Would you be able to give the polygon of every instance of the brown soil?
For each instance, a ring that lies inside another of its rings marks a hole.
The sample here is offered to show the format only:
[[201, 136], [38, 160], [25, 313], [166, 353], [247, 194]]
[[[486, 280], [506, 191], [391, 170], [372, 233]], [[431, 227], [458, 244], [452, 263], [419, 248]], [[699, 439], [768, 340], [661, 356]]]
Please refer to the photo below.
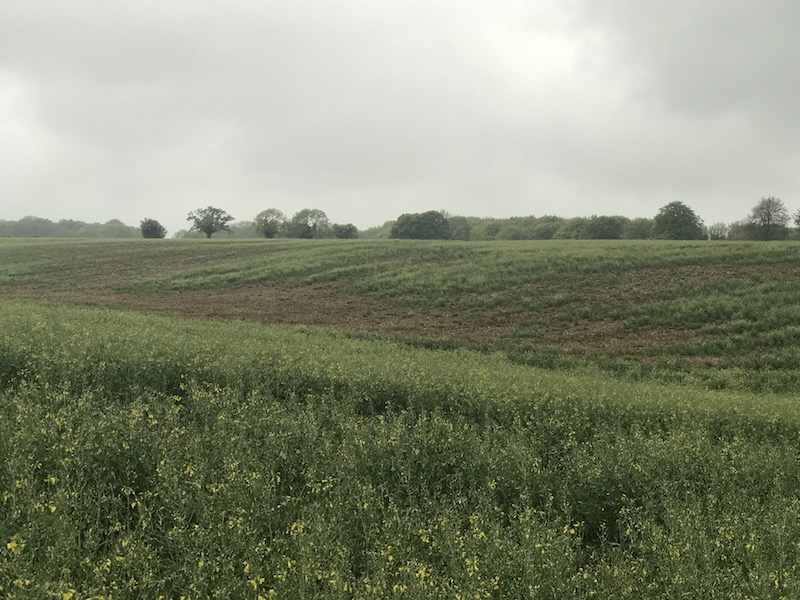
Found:
[[649, 332], [640, 340], [634, 340], [621, 323], [610, 321], [584, 321], [563, 326], [553, 325], [552, 316], [559, 309], [549, 309], [546, 313], [491, 311], [479, 316], [464, 314], [454, 307], [424, 308], [403, 306], [395, 302], [352, 293], [340, 282], [307, 285], [296, 282], [287, 282], [276, 285], [261, 285], [226, 289], [142, 294], [117, 292], [104, 286], [30, 288], [17, 287], [14, 296], [221, 320], [240, 320], [260, 323], [315, 326], [358, 332], [372, 332], [406, 337], [461, 342], [478, 349], [489, 349], [502, 340], [512, 341], [516, 328], [540, 317], [547, 325], [535, 339], [526, 341], [574, 352], [588, 352], [604, 349], [618, 353], [621, 349], [675, 341], [671, 332]]
[[306, 325], [362, 332], [377, 332], [419, 337], [454, 340], [470, 340], [475, 332], [474, 326], [466, 327], [458, 322], [455, 314], [445, 309], [424, 309], [404, 307], [347, 291], [340, 282], [306, 285], [294, 281], [270, 286], [260, 285], [217, 290], [187, 291], [142, 294], [117, 292], [102, 286], [75, 288], [48, 288], [43, 298], [41, 290], [32, 287], [15, 289], [14, 296], [137, 310], [221, 320], [241, 320], [269, 324]]
[[[353, 294], [343, 281], [308, 285], [292, 280], [274, 284], [214, 290], [156, 293], [126, 293], [114, 291], [109, 285], [96, 285], [0, 288], [0, 294], [224, 320], [241, 320], [261, 323], [316, 326], [359, 332], [373, 332], [416, 338], [458, 341], [479, 349], [490, 349], [498, 343], [551, 347], [572, 353], [629, 356], [645, 359], [648, 354], [659, 354], [658, 349], [698, 339], [703, 332], [697, 329], [651, 328], [634, 332], [620, 321], [583, 319], [560, 321], [556, 319], [567, 307], [553, 307], [536, 312], [515, 304], [480, 314], [466, 313], [455, 305], [436, 308], [408, 307], [395, 300]], [[749, 281], [780, 278], [800, 278], [796, 265], [783, 264], [750, 266], [708, 265], [624, 272], [614, 283], [589, 285], [583, 290], [549, 288], [543, 291], [550, 295], [565, 293], [571, 296], [567, 312], [575, 311], [576, 307], [605, 307], [626, 306], [675, 297], [697, 285], [708, 287], [709, 280], [729, 281], [734, 278], [745, 278]], [[526, 336], [519, 335], [520, 326], [535, 332]]]

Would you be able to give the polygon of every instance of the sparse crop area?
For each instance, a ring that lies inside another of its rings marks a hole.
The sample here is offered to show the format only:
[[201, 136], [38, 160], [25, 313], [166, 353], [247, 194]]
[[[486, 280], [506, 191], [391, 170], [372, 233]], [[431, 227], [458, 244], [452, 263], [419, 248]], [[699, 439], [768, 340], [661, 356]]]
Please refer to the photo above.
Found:
[[0, 595], [11, 598], [748, 598], [793, 598], [800, 595], [800, 414], [792, 394], [799, 380], [798, 245], [786, 244], [626, 242], [425, 243], [398, 241], [136, 241], [113, 242], [2, 240], [0, 255]]
[[393, 336], [408, 343], [430, 347], [464, 347], [486, 352], [503, 352], [509, 360], [526, 365], [557, 369], [592, 366], [625, 379], [689, 383], [717, 389], [788, 393], [800, 386], [800, 306], [796, 301], [800, 278], [800, 246], [794, 243], [658, 242], [437, 242], [313, 240], [283, 240], [230, 242], [125, 240], [116, 242], [36, 240], [11, 240], [0, 243], [0, 298], [31, 298], [225, 320], [242, 320], [265, 324], [312, 325], [367, 335]]

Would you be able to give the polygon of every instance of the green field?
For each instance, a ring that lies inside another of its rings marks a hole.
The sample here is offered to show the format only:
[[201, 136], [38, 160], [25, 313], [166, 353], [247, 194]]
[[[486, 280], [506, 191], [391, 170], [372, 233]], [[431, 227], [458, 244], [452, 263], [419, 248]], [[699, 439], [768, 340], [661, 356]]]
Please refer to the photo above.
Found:
[[443, 243], [384, 241], [120, 241], [0, 240], [0, 596], [12, 598], [655, 598], [796, 598], [800, 596], [800, 421], [794, 391], [800, 382], [800, 246], [790, 243], [571, 242]]

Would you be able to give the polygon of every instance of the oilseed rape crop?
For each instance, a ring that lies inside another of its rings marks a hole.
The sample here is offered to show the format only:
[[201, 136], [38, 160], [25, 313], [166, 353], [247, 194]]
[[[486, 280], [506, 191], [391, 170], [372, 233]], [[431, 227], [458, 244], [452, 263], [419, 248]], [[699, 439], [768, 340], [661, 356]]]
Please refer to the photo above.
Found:
[[591, 365], [568, 370], [537, 369], [508, 359], [507, 354], [418, 348], [400, 342], [324, 330], [190, 319], [22, 300], [2, 300], [0, 314], [0, 596], [11, 598], [574, 598], [797, 598], [800, 594], [799, 416], [793, 398], [616, 379]]

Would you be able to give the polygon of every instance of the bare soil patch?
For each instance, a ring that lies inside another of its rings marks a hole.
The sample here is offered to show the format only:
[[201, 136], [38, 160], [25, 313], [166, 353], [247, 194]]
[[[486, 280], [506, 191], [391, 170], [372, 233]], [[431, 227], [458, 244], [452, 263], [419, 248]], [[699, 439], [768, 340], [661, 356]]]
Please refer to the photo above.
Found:
[[256, 323], [315, 326], [361, 332], [376, 332], [418, 337], [453, 340], [470, 339], [475, 326], [467, 327], [458, 321], [458, 315], [446, 309], [425, 309], [402, 306], [368, 296], [353, 294], [340, 282], [307, 285], [297, 282], [287, 282], [274, 285], [247, 286], [217, 290], [181, 291], [161, 293], [124, 293], [102, 286], [75, 288], [60, 287], [43, 290], [32, 287], [15, 289], [13, 296], [155, 312], [210, 319], [251, 321]]
[[[478, 349], [490, 349], [499, 342], [549, 347], [575, 354], [593, 354], [636, 357], [640, 359], [659, 354], [659, 349], [704, 338], [703, 329], [653, 327], [634, 330], [619, 320], [577, 316], [586, 306], [597, 314], [610, 308], [621, 308], [676, 298], [702, 287], [714, 292], [714, 280], [722, 285], [733, 280], [758, 281], [800, 279], [800, 269], [793, 263], [751, 265], [723, 264], [626, 271], [609, 283], [588, 280], [579, 287], [568, 284], [547, 285], [527, 290], [508, 290], [502, 293], [506, 298], [499, 306], [482, 313], [459, 308], [457, 297], [449, 305], [435, 308], [405, 306], [400, 300], [352, 293], [344, 280], [308, 285], [294, 279], [272, 284], [210, 290], [157, 293], [130, 293], [114, 291], [110, 282], [75, 286], [18, 286], [0, 289], [0, 296], [13, 296], [121, 308], [220, 320], [241, 320], [259, 323], [316, 326], [356, 332], [374, 332], [419, 339], [434, 339], [461, 342]], [[566, 295], [570, 297], [566, 305], [537, 310], [525, 307], [518, 297], [535, 294]], [[519, 327], [528, 327], [531, 335], [519, 336]]]

